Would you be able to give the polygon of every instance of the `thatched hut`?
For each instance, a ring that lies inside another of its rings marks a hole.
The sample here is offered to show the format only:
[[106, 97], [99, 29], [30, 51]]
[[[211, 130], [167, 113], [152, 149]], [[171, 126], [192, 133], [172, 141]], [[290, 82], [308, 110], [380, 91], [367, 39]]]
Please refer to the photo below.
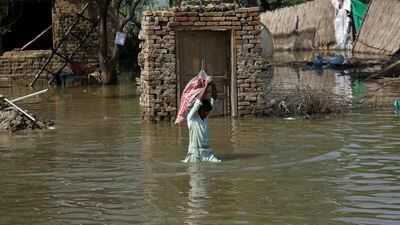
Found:
[[375, 0], [370, 3], [365, 16], [353, 49], [354, 52], [360, 52], [378, 54], [392, 55], [400, 50], [400, 0]]
[[335, 43], [335, 32], [333, 23], [333, 19], [335, 15], [335, 11], [330, 0], [314, 0], [316, 1], [309, 2], [299, 5], [279, 9], [274, 11], [270, 11], [260, 14], [260, 20], [269, 30], [273, 37], [273, 44], [275, 49], [287, 50], [288, 49], [326, 49]]

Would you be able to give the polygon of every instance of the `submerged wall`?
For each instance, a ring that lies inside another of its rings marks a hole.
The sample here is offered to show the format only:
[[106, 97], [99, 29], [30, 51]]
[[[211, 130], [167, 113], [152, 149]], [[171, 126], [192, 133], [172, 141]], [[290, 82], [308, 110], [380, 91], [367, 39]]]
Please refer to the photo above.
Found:
[[259, 14], [258, 7], [250, 8], [232, 8], [226, 7], [214, 8], [209, 11], [202, 11], [197, 5], [183, 11], [158, 11], [154, 12], [148, 11], [143, 13], [141, 37], [142, 41], [142, 50], [139, 56], [139, 63], [141, 67], [141, 84], [142, 92], [140, 101], [142, 120], [149, 121], [174, 120], [177, 114], [177, 81], [176, 64], [177, 60], [175, 47], [176, 41], [176, 30], [224, 30], [231, 31], [231, 51], [233, 55], [232, 72], [233, 81], [231, 85], [237, 98], [232, 104], [236, 107], [237, 115], [262, 114], [262, 82], [260, 77], [262, 61], [261, 57], [260, 30]]
[[333, 23], [335, 10], [330, 0], [315, 0], [304, 4], [278, 9], [273, 11], [269, 11], [260, 14], [261, 22], [266, 26], [273, 37], [273, 43], [274, 49], [284, 50], [305, 49], [326, 49], [335, 43], [335, 32]]

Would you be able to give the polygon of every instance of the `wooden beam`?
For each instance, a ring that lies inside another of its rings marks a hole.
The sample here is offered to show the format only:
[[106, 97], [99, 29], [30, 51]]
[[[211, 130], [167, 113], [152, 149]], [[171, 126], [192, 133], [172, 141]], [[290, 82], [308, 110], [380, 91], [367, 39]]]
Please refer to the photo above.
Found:
[[230, 69], [231, 75], [231, 82], [230, 87], [231, 91], [230, 95], [231, 107], [231, 116], [236, 117], [238, 116], [238, 104], [237, 97], [238, 93], [237, 84], [237, 59], [236, 38], [236, 32], [233, 28], [231, 31], [230, 43], [231, 42], [230, 48], [231, 52], [231, 71]]
[[20, 49], [18, 50], [22, 51], [37, 40], [42, 36], [48, 31], [52, 28], [52, 25], [51, 25], [43, 31], [33, 39], [29, 42], [26, 44]]
[[6, 98], [4, 98], [5, 103], [6, 102], [16, 109], [22, 113], [31, 120], [35, 122], [36, 121], [35, 118], [34, 118], [23, 110], [17, 106], [9, 100]]
[[40, 91], [30, 94], [14, 99], [9, 102], [13, 102], [13, 103], [24, 99], [38, 95], [48, 91], [48, 89], [43, 89], [45, 90]]
[[398, 76], [400, 76], [400, 60], [398, 60], [390, 65], [386, 68], [376, 74], [374, 74], [366, 78], [366, 80], [368, 80], [374, 78], [391, 74], [398, 73], [397, 77]]

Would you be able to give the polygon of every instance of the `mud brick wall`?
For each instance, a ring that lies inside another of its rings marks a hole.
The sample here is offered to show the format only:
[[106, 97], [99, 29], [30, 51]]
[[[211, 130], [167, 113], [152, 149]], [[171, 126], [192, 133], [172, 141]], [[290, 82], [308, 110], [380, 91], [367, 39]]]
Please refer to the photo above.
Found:
[[262, 61], [261, 55], [259, 11], [258, 7], [248, 8], [237, 8], [233, 5], [219, 5], [212, 7], [186, 6], [182, 8], [174, 8], [170, 11], [143, 11], [142, 30], [139, 37], [142, 41], [141, 45], [142, 49], [138, 59], [141, 67], [141, 85], [142, 93], [140, 99], [142, 121], [151, 121], [174, 120], [177, 114], [178, 105], [177, 100], [176, 48], [176, 30], [228, 30], [232, 31], [233, 65], [232, 78], [235, 82], [231, 87], [237, 91], [237, 102], [233, 102], [236, 106], [236, 112], [239, 116], [261, 114], [263, 105], [262, 82], [260, 77]]
[[[52, 15], [53, 15], [53, 42], [55, 46], [58, 43], [73, 23], [78, 13], [82, 11], [87, 1], [75, 0], [56, 0], [54, 3]], [[98, 28], [95, 28], [84, 44], [79, 49], [74, 56], [74, 59], [92, 64], [98, 62], [98, 54], [97, 54], [99, 39]], [[91, 25], [89, 21], [82, 19], [80, 19], [76, 26], [71, 31], [71, 33], [79, 37], [83, 38], [89, 30]], [[70, 54], [74, 50], [78, 47], [79, 41], [70, 34], [62, 45], [61, 52], [66, 55]], [[96, 10], [93, 3], [85, 10], [84, 16], [91, 19], [96, 18]], [[61, 61], [62, 59], [55, 55], [56, 59]], [[112, 40], [111, 35], [109, 40]]]
[[[26, 77], [27, 79], [35, 76], [45, 62], [47, 58], [52, 52], [48, 50], [35, 50], [33, 51], [15, 51], [5, 52], [0, 58], [0, 77], [5, 76], [9, 78], [13, 78]], [[60, 62], [54, 61], [49, 66], [49, 68], [56, 68], [60, 66]], [[44, 71], [41, 78], [49, 78], [52, 76]]]
[[[16, 78], [22, 76], [31, 77], [35, 76], [51, 53], [50, 50], [37, 50], [33, 51], [13, 51], [4, 53], [0, 58], [0, 77], [3, 76]], [[77, 0], [55, 0], [52, 9], [52, 28], [53, 44], [56, 45], [72, 24], [75, 19], [76, 14], [82, 10], [85, 4], [85, 1]], [[77, 60], [87, 62], [89, 65], [98, 64], [98, 55], [97, 53], [99, 40], [98, 28], [95, 28], [93, 32], [82, 47], [77, 52], [74, 58]], [[71, 53], [79, 44], [77, 40], [70, 36], [62, 46], [65, 46], [61, 49], [63, 54]], [[84, 20], [75, 27], [72, 31], [81, 38], [89, 28], [90, 23]], [[49, 67], [52, 71], [56, 71], [61, 67], [64, 60], [57, 56], [54, 56]], [[89, 18], [94, 18], [96, 15], [96, 9], [90, 6], [86, 11], [85, 16]], [[49, 78], [52, 76], [44, 71], [40, 78]], [[109, 32], [110, 36], [109, 39], [110, 43], [114, 40], [112, 36], [116, 32]], [[112, 30], [114, 26], [110, 23], [110, 30]]]

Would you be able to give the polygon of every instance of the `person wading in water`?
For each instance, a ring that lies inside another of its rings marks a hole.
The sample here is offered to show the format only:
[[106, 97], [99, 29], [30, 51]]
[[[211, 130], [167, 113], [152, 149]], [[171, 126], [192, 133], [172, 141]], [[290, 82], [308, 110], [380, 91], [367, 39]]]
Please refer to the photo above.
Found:
[[[187, 117], [187, 122], [189, 130], [189, 140], [188, 153], [186, 157], [182, 162], [198, 162], [202, 161], [213, 162], [222, 162], [214, 156], [213, 150], [209, 147], [208, 132], [208, 118], [209, 113], [212, 109], [217, 99], [217, 92], [215, 83], [210, 79], [205, 81], [205, 85], [197, 97], [194, 104]], [[212, 96], [211, 101], [205, 98], [205, 94], [210, 83], [212, 87]]]

